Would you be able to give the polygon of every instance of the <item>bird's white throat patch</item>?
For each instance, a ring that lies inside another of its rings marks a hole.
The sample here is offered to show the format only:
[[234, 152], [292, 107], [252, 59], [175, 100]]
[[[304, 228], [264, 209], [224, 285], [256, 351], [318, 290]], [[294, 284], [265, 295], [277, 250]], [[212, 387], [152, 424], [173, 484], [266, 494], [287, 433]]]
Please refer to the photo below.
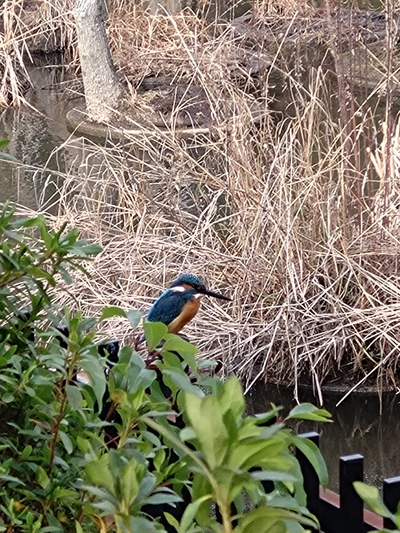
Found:
[[[183, 286], [175, 286], [177, 287], [173, 287], [169, 290], [176, 292], [185, 292], [187, 289]], [[203, 295], [204, 294], [198, 293], [194, 294], [193, 296], [196, 298], [200, 299]]]

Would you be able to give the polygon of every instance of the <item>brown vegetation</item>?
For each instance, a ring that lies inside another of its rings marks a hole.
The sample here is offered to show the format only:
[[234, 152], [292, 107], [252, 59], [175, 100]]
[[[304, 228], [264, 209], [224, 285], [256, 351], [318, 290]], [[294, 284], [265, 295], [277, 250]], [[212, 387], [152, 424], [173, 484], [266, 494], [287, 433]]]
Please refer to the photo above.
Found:
[[[352, 65], [342, 59], [349, 50], [366, 46], [356, 31], [344, 49], [335, 32], [337, 18], [319, 10], [312, 20], [324, 20], [324, 34], [307, 49], [297, 31], [314, 10], [303, 5], [297, 14], [292, 5], [257, 4], [246, 32], [233, 23], [213, 24], [186, 10], [174, 16], [144, 13], [136, 7], [119, 7], [111, 14], [109, 34], [115, 61], [132, 90], [132, 98], [145, 109], [146, 103], [138, 97], [141, 80], [162, 74], [188, 86], [200, 87], [209, 108], [211, 136], [183, 140], [173, 121], [164, 129], [154, 127], [133, 138], [127, 132], [124, 143], [108, 144], [106, 149], [87, 142], [82, 164], [65, 175], [60, 189], [59, 216], [82, 229], [82, 234], [102, 244], [105, 250], [91, 267], [92, 279], [78, 279], [65, 295], [87, 311], [97, 313], [104, 304], [147, 310], [154, 297], [182, 270], [203, 274], [212, 288], [222, 290], [233, 298], [231, 306], [205, 300], [203, 309], [187, 332], [208, 357], [223, 359], [226, 372], [235, 372], [250, 384], [261, 378], [312, 384], [319, 393], [325, 380], [341, 381], [350, 375], [355, 386], [366, 377], [378, 386], [397, 386], [397, 361], [400, 350], [399, 201], [399, 132], [393, 108], [393, 75], [381, 58], [379, 87], [355, 86]], [[282, 32], [274, 31], [275, 40], [254, 38], [276, 16], [279, 8]], [[110, 323], [109, 334], [129, 341], [133, 334], [125, 324]], [[380, 41], [393, 59], [394, 43], [390, 27]], [[143, 126], [132, 121], [132, 130]], [[257, 56], [261, 64], [253, 70]]]
[[35, 52], [48, 53], [56, 51], [61, 51], [67, 54], [68, 60], [76, 60], [76, 43], [73, 19], [70, 10], [74, 0], [53, 0], [49, 2], [45, 0], [6, 0], [0, 4], [0, 107], [9, 105], [18, 106], [24, 102], [24, 96], [31, 83], [26, 66], [32, 60], [32, 56]]

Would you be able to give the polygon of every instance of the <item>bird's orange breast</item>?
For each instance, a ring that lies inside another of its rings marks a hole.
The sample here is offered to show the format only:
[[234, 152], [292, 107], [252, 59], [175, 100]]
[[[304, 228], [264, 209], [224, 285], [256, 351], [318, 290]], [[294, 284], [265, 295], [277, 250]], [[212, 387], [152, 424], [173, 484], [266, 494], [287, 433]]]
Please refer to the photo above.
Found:
[[177, 333], [191, 320], [192, 320], [197, 313], [200, 307], [200, 295], [196, 295], [191, 298], [191, 300], [186, 302], [181, 312], [173, 321], [168, 324], [168, 329], [170, 333]]

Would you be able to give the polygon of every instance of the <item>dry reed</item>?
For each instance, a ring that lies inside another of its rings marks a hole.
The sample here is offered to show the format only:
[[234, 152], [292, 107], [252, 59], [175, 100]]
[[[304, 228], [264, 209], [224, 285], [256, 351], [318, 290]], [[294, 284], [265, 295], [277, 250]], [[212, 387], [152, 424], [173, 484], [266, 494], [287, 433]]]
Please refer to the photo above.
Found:
[[[249, 388], [260, 377], [294, 383], [296, 394], [300, 383], [312, 384], [321, 399], [323, 382], [351, 376], [356, 387], [367, 379], [379, 386], [397, 386], [397, 364], [400, 351], [400, 305], [398, 197], [400, 126], [387, 127], [391, 106], [379, 132], [373, 88], [361, 100], [355, 97], [348, 82], [349, 71], [339, 58], [341, 51], [332, 47], [339, 85], [332, 85], [328, 66], [330, 48], [318, 48], [317, 63], [307, 65], [307, 73], [292, 61], [293, 49], [285, 52], [283, 37], [290, 36], [298, 15], [291, 15], [282, 36], [259, 47], [230, 23], [218, 29], [187, 11], [175, 16], [142, 14], [136, 6], [123, 18], [119, 15], [109, 29], [115, 60], [128, 79], [166, 73], [177, 79], [201, 86], [207, 96], [212, 122], [212, 135], [185, 141], [171, 123], [165, 130], [155, 128], [134, 137], [127, 132], [123, 143], [109, 143], [104, 147], [87, 142], [79, 166], [64, 175], [59, 189], [59, 218], [81, 228], [82, 235], [103, 245], [103, 252], [90, 267], [91, 279], [78, 278], [62, 298], [97, 316], [104, 305], [117, 305], [146, 312], [155, 296], [182, 270], [204, 275], [210, 286], [232, 296], [232, 305], [205, 299], [203, 309], [186, 331], [207, 358], [223, 359], [225, 372], [234, 372], [245, 380]], [[247, 67], [234, 60], [240, 47], [248, 53], [271, 53], [270, 68], [255, 79]], [[286, 115], [271, 112], [272, 78], [277, 72], [285, 85]], [[126, 323], [113, 321], [104, 332], [130, 343], [134, 334]], [[82, 149], [82, 140], [69, 139], [68, 147]], [[126, 42], [130, 48], [133, 60], [126, 64]], [[266, 22], [255, 21], [254, 32]], [[331, 96], [333, 91], [345, 100], [341, 102]], [[254, 122], [254, 104], [260, 114]], [[263, 17], [269, 12], [257, 6]], [[334, 31], [328, 20], [324, 27]]]
[[32, 54], [38, 51], [45, 53], [58, 52], [62, 51], [73, 66], [77, 59], [75, 29], [71, 12], [73, 0], [43, 0], [36, 2], [25, 2], [21, 0], [5, 0], [0, 6], [0, 107], [13, 106], [19, 106], [26, 102], [24, 97], [31, 84], [29, 73], [27, 67], [33, 61]]

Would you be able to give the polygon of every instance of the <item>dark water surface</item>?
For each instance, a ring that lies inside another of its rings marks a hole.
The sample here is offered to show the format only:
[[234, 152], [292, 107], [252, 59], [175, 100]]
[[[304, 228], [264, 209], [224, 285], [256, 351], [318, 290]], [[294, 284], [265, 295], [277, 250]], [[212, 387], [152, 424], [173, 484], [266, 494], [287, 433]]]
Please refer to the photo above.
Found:
[[50, 203], [60, 173], [64, 172], [67, 167], [66, 162], [70, 162], [78, 156], [69, 149], [62, 148], [64, 141], [70, 137], [65, 120], [65, 115], [68, 109], [73, 106], [73, 102], [68, 102], [63, 96], [61, 91], [55, 90], [63, 80], [64, 74], [62, 64], [54, 68], [48, 68], [44, 66], [33, 66], [28, 70], [35, 87], [28, 92], [27, 99], [32, 107], [26, 106], [20, 109], [7, 109], [0, 114], [0, 139], [8, 139], [10, 143], [6, 150], [19, 161], [24, 164], [23, 168], [0, 159], [0, 202], [9, 201], [18, 203], [29, 208], [38, 209]]
[[[336, 407], [343, 394], [339, 396], [331, 393], [325, 396], [326, 401], [324, 406], [332, 415], [334, 422], [329, 424], [319, 424], [306, 421], [295, 423], [296, 432], [318, 431], [321, 436], [320, 442], [322, 452], [327, 463], [330, 477], [330, 488], [338, 490], [339, 456], [359, 453], [364, 456], [364, 482], [380, 487], [384, 478], [400, 475], [400, 397], [393, 393], [385, 395], [380, 400], [379, 395], [354, 393]], [[283, 415], [296, 405], [292, 391], [272, 385], [259, 383], [247, 397], [249, 410], [255, 414], [269, 410], [271, 401], [277, 405], [283, 406]], [[305, 392], [300, 395], [300, 401], [315, 403], [311, 393]]]

